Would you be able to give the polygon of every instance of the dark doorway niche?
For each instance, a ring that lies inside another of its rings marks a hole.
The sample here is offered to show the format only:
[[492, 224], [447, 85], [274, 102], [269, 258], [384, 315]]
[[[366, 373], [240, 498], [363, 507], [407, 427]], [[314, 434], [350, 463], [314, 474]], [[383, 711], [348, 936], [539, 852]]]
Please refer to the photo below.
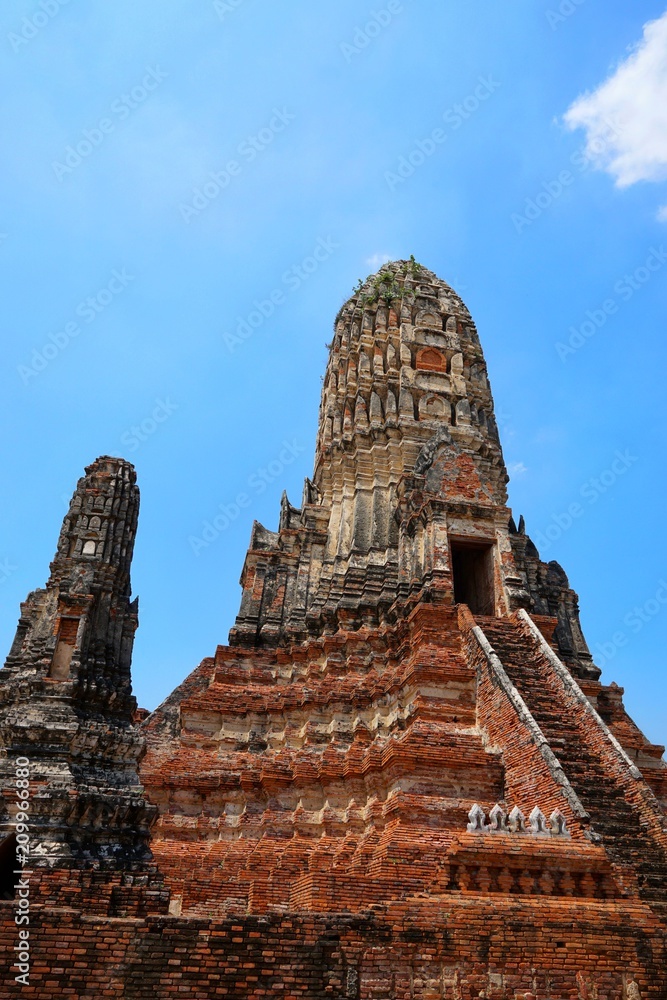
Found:
[[11, 834], [0, 842], [0, 899], [7, 900], [15, 899], [15, 885], [17, 877], [13, 872], [17, 869], [16, 844], [16, 838], [15, 834]]
[[495, 600], [493, 554], [493, 546], [489, 543], [459, 541], [450, 539], [451, 559], [455, 603], [465, 603], [473, 614], [495, 616]]

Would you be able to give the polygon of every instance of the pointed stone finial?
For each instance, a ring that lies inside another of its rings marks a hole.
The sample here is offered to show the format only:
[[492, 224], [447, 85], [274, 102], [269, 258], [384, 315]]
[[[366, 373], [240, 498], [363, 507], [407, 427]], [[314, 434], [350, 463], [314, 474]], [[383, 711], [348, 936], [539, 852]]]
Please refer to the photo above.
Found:
[[550, 828], [552, 836], [570, 836], [569, 830], [567, 829], [566, 818], [558, 809], [555, 809], [550, 816], [549, 821]]
[[469, 823], [467, 825], [467, 831], [473, 833], [480, 832], [484, 832], [486, 828], [486, 816], [485, 812], [479, 804], [475, 803], [470, 810], [468, 814]]
[[309, 504], [313, 504], [317, 502], [319, 491], [312, 481], [307, 476], [304, 480], [304, 484], [302, 496], [302, 506]]
[[280, 530], [289, 527], [291, 505], [290, 505], [287, 493], [284, 489], [281, 497], [280, 506], [280, 517], [279, 522]]
[[518, 807], [515, 805], [509, 813], [508, 822], [509, 829], [514, 833], [521, 833], [525, 832], [525, 819], [524, 815]]
[[535, 805], [529, 816], [530, 828], [530, 832], [535, 835], [546, 835], [550, 832], [547, 823], [546, 818], [542, 811]]
[[507, 832], [507, 819], [505, 810], [497, 803], [496, 803], [489, 813], [489, 827], [492, 832]]

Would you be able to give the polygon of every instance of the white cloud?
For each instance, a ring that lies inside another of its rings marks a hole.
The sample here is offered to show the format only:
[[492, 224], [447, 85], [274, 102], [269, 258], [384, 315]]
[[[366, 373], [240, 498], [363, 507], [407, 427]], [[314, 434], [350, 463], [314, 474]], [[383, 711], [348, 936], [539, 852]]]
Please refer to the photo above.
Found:
[[595, 165], [611, 174], [619, 187], [626, 187], [641, 180], [656, 181], [667, 177], [667, 12], [659, 18], [644, 25], [643, 37], [630, 54], [595, 91], [579, 96], [565, 113], [564, 120], [569, 129], [584, 128], [587, 135], [586, 154]]
[[376, 253], [365, 259], [365, 264], [374, 269], [378, 269], [385, 263], [391, 260], [392, 258], [389, 254], [383, 253]]
[[667, 222], [667, 205], [662, 205], [659, 209], [657, 213], [657, 217], [658, 221], [663, 222]]
[[525, 466], [523, 462], [515, 462], [509, 464], [507, 468], [509, 475], [516, 477], [523, 475], [528, 471], [527, 467]]

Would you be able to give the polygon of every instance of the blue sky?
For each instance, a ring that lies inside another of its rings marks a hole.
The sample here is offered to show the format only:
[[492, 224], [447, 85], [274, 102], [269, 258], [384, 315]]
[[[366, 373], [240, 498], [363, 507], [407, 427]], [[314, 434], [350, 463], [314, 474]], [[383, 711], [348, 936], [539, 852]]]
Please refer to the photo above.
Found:
[[[0, 253], [6, 331], [1, 369], [3, 411], [0, 547], [1, 640], [8, 650], [22, 598], [45, 581], [67, 501], [84, 466], [101, 453], [121, 454], [135, 463], [143, 497], [132, 582], [141, 599], [133, 678], [139, 703], [151, 709], [226, 636], [238, 609], [240, 573], [253, 519], [275, 529], [282, 489], [297, 503], [312, 465], [320, 387], [334, 314], [355, 283], [388, 258], [415, 257], [457, 288], [476, 319], [488, 363], [510, 480], [510, 505], [545, 542], [543, 556], [561, 561], [580, 597], [584, 629], [606, 679], [625, 686], [628, 709], [655, 742], [667, 737], [664, 635], [667, 616], [667, 568], [663, 535], [666, 222], [665, 143], [665, 32], [663, 3], [565, 0], [455, 3], [339, 0], [338, 4], [130, 0], [104, 4], [16, 2], [3, 8], [0, 29], [4, 154], [1, 168]], [[193, 543], [223, 506], [230, 524], [203, 546]]]

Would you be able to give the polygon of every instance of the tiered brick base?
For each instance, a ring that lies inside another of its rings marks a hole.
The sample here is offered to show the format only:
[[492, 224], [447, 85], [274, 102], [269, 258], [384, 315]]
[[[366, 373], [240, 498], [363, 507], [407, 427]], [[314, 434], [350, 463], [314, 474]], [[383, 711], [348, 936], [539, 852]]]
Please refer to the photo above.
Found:
[[[135, 1000], [186, 997], [190, 1000], [269, 997], [350, 1000], [571, 1000], [631, 1000], [667, 997], [667, 958], [664, 934], [649, 909], [640, 903], [541, 899], [529, 901], [496, 897], [451, 893], [428, 899], [411, 899], [359, 915], [327, 914], [262, 915], [217, 920], [156, 917], [143, 920], [84, 916], [65, 910], [36, 912], [31, 936], [34, 946], [30, 987], [17, 987], [6, 973], [0, 996], [58, 1000], [65, 997]], [[9, 953], [14, 943], [13, 923], [3, 922], [0, 949]], [[0, 910], [8, 911], [11, 904], [1, 903]]]

